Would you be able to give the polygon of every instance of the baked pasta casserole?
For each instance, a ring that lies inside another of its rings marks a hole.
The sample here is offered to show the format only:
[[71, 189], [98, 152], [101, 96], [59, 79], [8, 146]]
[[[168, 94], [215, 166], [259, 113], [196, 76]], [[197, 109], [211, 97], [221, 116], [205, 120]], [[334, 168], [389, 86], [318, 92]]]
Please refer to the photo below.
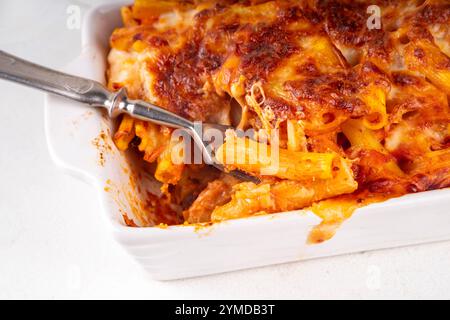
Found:
[[[168, 1], [136, 0], [134, 4], [121, 9], [124, 26], [113, 31], [110, 41], [108, 83], [111, 90], [126, 88], [131, 98], [146, 100], [191, 120], [230, 125], [243, 130], [253, 129], [254, 134], [278, 132], [278, 170], [270, 170], [270, 161], [257, 155], [255, 150], [263, 144], [271, 145], [270, 137], [263, 142], [228, 134], [224, 144], [217, 151], [217, 159], [225, 164], [227, 169], [237, 169], [258, 177], [262, 183], [243, 182], [204, 164], [173, 163], [170, 153], [178, 145], [170, 139], [172, 129], [123, 116], [113, 137], [118, 149], [139, 153], [146, 163], [146, 169], [160, 184], [160, 194], [151, 196], [148, 208], [155, 224], [195, 224], [309, 208], [324, 221], [311, 235], [311, 242], [322, 242], [332, 237], [335, 229], [358, 207], [391, 198], [450, 186], [450, 4], [448, 0], [342, 0], [266, 1], [255, 0], [195, 1]], [[223, 160], [233, 151], [251, 162], [227, 161]]]

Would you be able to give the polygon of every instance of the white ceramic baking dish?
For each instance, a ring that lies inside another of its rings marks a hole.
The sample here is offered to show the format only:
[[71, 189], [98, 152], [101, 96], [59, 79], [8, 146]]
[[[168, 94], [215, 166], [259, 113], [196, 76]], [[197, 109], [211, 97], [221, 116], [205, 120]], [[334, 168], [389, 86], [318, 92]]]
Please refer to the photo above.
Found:
[[[132, 216], [133, 197], [138, 194], [130, 183], [127, 161], [115, 148], [109, 136], [112, 124], [101, 113], [54, 96], [48, 96], [46, 102], [46, 132], [51, 155], [57, 165], [89, 182], [96, 188], [115, 239], [150, 272], [155, 279], [173, 279], [197, 276], [267, 265], [334, 255], [450, 239], [450, 189], [411, 195], [362, 208], [340, 228], [334, 238], [320, 245], [307, 245], [306, 240], [310, 230], [321, 222], [318, 217], [308, 211], [300, 211], [229, 221], [201, 229], [189, 226], [176, 226], [165, 229], [157, 228], [133, 228], [125, 226], [122, 217], [123, 211]], [[105, 68], [105, 59], [108, 49], [108, 38], [113, 28], [120, 25], [119, 4], [97, 6], [86, 16], [82, 36], [83, 49], [81, 55], [65, 70], [72, 73], [104, 82]], [[100, 132], [106, 133], [99, 139]]]

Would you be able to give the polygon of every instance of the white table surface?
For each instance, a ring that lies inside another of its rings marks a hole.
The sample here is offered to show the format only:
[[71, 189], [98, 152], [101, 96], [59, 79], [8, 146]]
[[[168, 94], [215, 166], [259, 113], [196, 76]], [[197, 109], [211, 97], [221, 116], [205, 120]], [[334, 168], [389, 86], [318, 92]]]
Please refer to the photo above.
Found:
[[[72, 298], [195, 299], [199, 298], [224, 299], [240, 298], [244, 299], [369, 298], [450, 298], [450, 242], [437, 243], [274, 266], [186, 280], [163, 282], [154, 281], [112, 239], [101, 218], [100, 206], [92, 187], [59, 171], [50, 159], [44, 134], [43, 94], [0, 80], [0, 146], [0, 298]], [[32, 0], [0, 0], [0, 49], [5, 50], [50, 67], [60, 68], [77, 56], [80, 49], [80, 30], [71, 30], [66, 27], [68, 5], [79, 5], [83, 14], [89, 6], [102, 1]]]

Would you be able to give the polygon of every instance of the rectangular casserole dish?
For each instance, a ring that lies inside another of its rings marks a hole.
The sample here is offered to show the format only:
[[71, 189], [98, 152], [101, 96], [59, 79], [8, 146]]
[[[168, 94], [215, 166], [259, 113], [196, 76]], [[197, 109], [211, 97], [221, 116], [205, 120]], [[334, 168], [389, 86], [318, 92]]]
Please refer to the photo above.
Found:
[[[321, 244], [307, 245], [307, 238], [310, 230], [321, 222], [317, 216], [305, 210], [229, 221], [205, 227], [191, 226], [176, 226], [164, 228], [134, 228], [126, 226], [123, 220], [123, 213], [133, 219], [133, 212], [146, 209], [139, 196], [145, 185], [137, 187], [135, 170], [128, 159], [116, 149], [111, 139], [114, 124], [101, 113], [54, 96], [48, 96], [46, 100], [46, 133], [51, 156], [57, 165], [88, 182], [96, 188], [103, 207], [104, 215], [109, 222], [114, 238], [147, 269], [153, 278], [163, 280], [184, 278], [307, 259], [450, 239], [450, 189], [410, 195], [365, 207], [356, 211], [354, 215], [341, 226], [333, 239]], [[82, 32], [82, 54], [64, 71], [104, 82], [109, 37], [114, 27], [121, 25], [119, 10], [122, 3], [97, 6], [86, 15]]]

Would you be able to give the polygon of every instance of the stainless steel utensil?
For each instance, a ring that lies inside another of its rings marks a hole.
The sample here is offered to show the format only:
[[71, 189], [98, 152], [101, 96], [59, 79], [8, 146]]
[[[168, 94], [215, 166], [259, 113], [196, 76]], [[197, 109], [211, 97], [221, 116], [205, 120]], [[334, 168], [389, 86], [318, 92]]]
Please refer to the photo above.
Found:
[[[129, 100], [125, 88], [116, 92], [112, 92], [99, 82], [63, 73], [29, 62], [0, 50], [0, 78], [18, 83], [30, 87], [51, 93], [86, 104], [93, 107], [101, 107], [106, 108], [110, 117], [114, 118], [121, 114], [127, 114], [135, 118], [174, 128], [178, 128], [186, 130], [192, 137], [197, 146], [201, 149], [205, 158], [205, 162], [217, 168], [222, 171], [226, 172], [223, 166], [214, 161], [214, 155], [210, 151], [207, 144], [203, 139], [203, 132], [198, 132], [195, 128], [193, 122], [186, 119], [150, 103], [139, 100]], [[233, 170], [228, 173], [242, 180], [256, 182], [260, 182], [258, 178], [248, 175], [238, 170]], [[207, 123], [202, 125], [203, 129], [215, 129], [225, 134], [225, 131], [231, 127], [220, 125]]]

